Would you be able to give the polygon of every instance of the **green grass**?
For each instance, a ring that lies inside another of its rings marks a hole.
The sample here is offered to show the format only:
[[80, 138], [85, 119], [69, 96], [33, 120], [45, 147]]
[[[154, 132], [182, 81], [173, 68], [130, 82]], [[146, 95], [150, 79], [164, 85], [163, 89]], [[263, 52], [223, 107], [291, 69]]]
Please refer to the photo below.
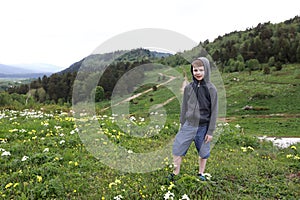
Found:
[[[217, 132], [222, 134], [212, 150], [212, 155], [207, 166], [207, 170], [212, 176], [211, 180], [206, 182], [200, 182], [195, 176], [198, 167], [195, 147], [192, 146], [183, 162], [181, 174], [176, 180], [174, 185], [168, 182], [165, 177], [171, 172], [172, 164], [170, 157], [165, 157], [162, 169], [146, 173], [126, 173], [108, 167], [100, 161], [94, 158], [92, 154], [86, 150], [85, 146], [81, 141], [75, 127], [73, 119], [63, 114], [48, 115], [35, 112], [31, 113], [15, 112], [2, 112], [1, 125], [2, 129], [0, 133], [1, 143], [1, 149], [10, 152], [11, 156], [1, 156], [1, 180], [0, 195], [5, 199], [90, 199], [112, 199], [118, 195], [122, 195], [126, 199], [161, 199], [169, 191], [175, 195], [175, 199], [179, 199], [186, 193], [192, 200], [200, 197], [208, 199], [272, 199], [276, 198], [283, 199], [297, 199], [299, 195], [299, 178], [297, 174], [299, 170], [299, 145], [283, 150], [275, 148], [269, 143], [262, 143], [252, 136], [248, 136], [243, 133], [241, 128], [226, 124], [219, 127]], [[108, 115], [101, 122], [108, 126], [102, 127], [108, 130], [105, 134], [116, 144], [121, 144], [135, 152], [143, 150], [147, 151], [149, 145], [154, 149], [172, 139], [175, 133], [176, 128], [168, 127], [163, 129], [163, 133], [156, 137], [148, 138], [131, 138], [125, 134], [116, 139], [117, 124], [111, 123]], [[22, 162], [23, 156], [29, 157]], [[138, 163], [142, 166], [147, 163]]]
[[[174, 195], [174, 199], [181, 199], [185, 194], [191, 199], [300, 199], [300, 144], [294, 145], [285, 149], [276, 148], [269, 142], [259, 141], [256, 136], [299, 136], [299, 82], [299, 65], [287, 65], [280, 71], [265, 76], [260, 72], [253, 72], [250, 77], [246, 72], [227, 74], [222, 74], [225, 85], [227, 96], [227, 117], [228, 123], [219, 124], [208, 163], [206, 171], [212, 175], [211, 180], [206, 182], [199, 181], [195, 175], [198, 169], [198, 159], [195, 147], [192, 145], [183, 161], [181, 172], [175, 183], [169, 183], [165, 177], [173, 170], [171, 151], [162, 160], [160, 169], [151, 172], [139, 173], [131, 173], [109, 167], [90, 152], [86, 142], [82, 140], [85, 136], [84, 127], [92, 124], [94, 119], [83, 116], [81, 123], [76, 123], [68, 110], [57, 105], [44, 106], [43, 111], [20, 111], [2, 110], [0, 114], [0, 180], [0, 198], [5, 199], [113, 199], [119, 195], [126, 199], [163, 199], [168, 191]], [[175, 99], [164, 106], [164, 110], [159, 110], [150, 114], [155, 105], [165, 102], [174, 95], [167, 87], [159, 87], [157, 91], [151, 91], [141, 96], [130, 103], [130, 113], [120, 118], [112, 115], [110, 109], [100, 113], [101, 109], [110, 105], [110, 101], [105, 101], [95, 104], [98, 114], [97, 119], [103, 130], [94, 129], [90, 143], [96, 144], [97, 148], [108, 149], [106, 141], [101, 139], [106, 138], [114, 145], [119, 145], [135, 153], [147, 153], [163, 147], [173, 139], [179, 127], [179, 101]], [[147, 131], [142, 137], [136, 137], [124, 131], [116, 119], [121, 119], [125, 125], [138, 126], [140, 130]], [[165, 118], [166, 122], [158, 128], [151, 124], [151, 120]], [[141, 168], [154, 164], [149, 161], [130, 163]], [[254, 110], [242, 110], [245, 105], [253, 106]], [[104, 156], [110, 157], [115, 152], [108, 152]], [[143, 91], [140, 87], [136, 92]], [[130, 120], [132, 116], [136, 117]]]
[[[299, 103], [300, 95], [300, 86], [299, 81], [300, 65], [298, 64], [284, 66], [281, 71], [273, 71], [268, 75], [263, 74], [261, 71], [254, 71], [250, 76], [247, 72], [233, 73], [229, 73], [223, 74], [223, 78], [226, 90], [227, 102], [227, 116], [230, 121], [240, 124], [243, 127], [246, 134], [260, 136], [264, 135], [268, 136], [283, 137], [300, 137], [299, 126], [299, 119], [300, 107]], [[242, 109], [246, 106], [252, 106], [251, 110]]]
[[233, 122], [234, 121], [243, 127], [245, 133], [249, 135], [260, 136], [286, 137], [300, 137], [299, 127], [300, 121], [299, 115], [277, 116], [273, 116], [247, 115], [249, 116], [238, 117], [233, 119]]
[[[300, 108], [298, 99], [300, 99], [300, 87], [298, 75], [300, 69], [300, 65], [293, 65], [291, 66], [285, 66], [282, 71], [277, 72], [273, 72], [269, 75], [265, 75], [260, 71], [255, 71], [250, 76], [247, 72], [223, 74], [223, 80], [225, 85], [228, 104], [227, 113], [230, 116], [248, 114], [263, 114], [286, 113], [291, 114], [300, 113]], [[246, 105], [253, 106], [254, 109], [249, 112], [242, 110]]]

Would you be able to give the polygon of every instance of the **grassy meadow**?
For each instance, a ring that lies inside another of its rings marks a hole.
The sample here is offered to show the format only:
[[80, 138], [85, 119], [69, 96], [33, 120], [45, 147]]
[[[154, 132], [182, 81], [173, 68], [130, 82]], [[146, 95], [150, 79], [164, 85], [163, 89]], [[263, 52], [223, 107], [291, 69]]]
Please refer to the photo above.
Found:
[[[162, 159], [161, 168], [154, 171], [142, 173], [132, 173], [108, 167], [91, 153], [81, 139], [81, 123], [77, 123], [70, 108], [53, 105], [38, 106], [34, 109], [14, 110], [0, 110], [0, 160], [1, 172], [0, 199], [7, 199], [114, 199], [211, 199], [300, 199], [300, 144], [296, 144], [284, 149], [279, 148], [266, 141], [260, 141], [256, 136], [281, 136], [300, 137], [299, 124], [300, 107], [299, 103], [300, 95], [300, 65], [285, 65], [281, 71], [273, 71], [266, 76], [260, 71], [255, 71], [250, 75], [246, 72], [221, 74], [226, 90], [227, 110], [226, 121], [220, 121], [216, 130], [211, 155], [208, 161], [206, 171], [211, 176], [209, 181], [200, 181], [196, 176], [198, 168], [198, 161], [196, 148], [192, 145], [183, 161], [181, 173], [174, 182], [170, 182], [165, 178], [173, 169], [171, 154]], [[168, 101], [172, 97], [172, 93], [165, 85], [143, 94], [129, 102], [130, 115], [121, 117], [127, 118], [123, 123], [128, 123], [128, 127], [136, 125], [147, 130], [151, 136], [135, 137], [121, 130], [116, 120], [120, 116], [112, 115], [110, 109], [100, 112], [102, 108], [110, 106], [108, 101], [95, 104], [98, 115], [92, 118], [82, 115], [81, 121], [88, 124], [98, 120], [102, 130], [99, 134], [109, 139], [113, 144], [122, 146], [128, 149], [128, 154], [135, 152], [148, 152], [163, 147], [173, 139], [179, 127], [179, 101], [175, 99]], [[151, 126], [150, 121], [160, 117], [165, 120], [164, 126]], [[138, 89], [136, 93], [149, 89], [154, 86], [150, 84]], [[101, 147], [106, 148], [107, 142], [100, 139], [97, 144]], [[143, 167], [150, 163], [141, 162], [132, 164]], [[176, 69], [180, 72], [189, 66]], [[154, 106], [164, 104], [163, 109]], [[244, 109], [247, 105], [250, 109]]]

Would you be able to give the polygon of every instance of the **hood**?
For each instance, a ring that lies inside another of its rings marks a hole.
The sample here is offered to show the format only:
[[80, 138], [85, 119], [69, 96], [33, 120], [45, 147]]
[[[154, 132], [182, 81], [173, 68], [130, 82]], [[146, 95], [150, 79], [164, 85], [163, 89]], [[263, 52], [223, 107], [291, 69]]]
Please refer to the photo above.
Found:
[[[205, 57], [200, 57], [198, 58], [197, 59], [197, 60], [201, 60], [204, 65], [204, 69], [205, 73], [204, 80], [206, 82], [210, 82], [210, 75], [211, 71], [210, 64], [209, 60]], [[198, 81], [194, 78], [193, 74], [193, 70], [192, 68], [193, 68], [191, 64], [191, 72], [191, 73], [194, 81]]]

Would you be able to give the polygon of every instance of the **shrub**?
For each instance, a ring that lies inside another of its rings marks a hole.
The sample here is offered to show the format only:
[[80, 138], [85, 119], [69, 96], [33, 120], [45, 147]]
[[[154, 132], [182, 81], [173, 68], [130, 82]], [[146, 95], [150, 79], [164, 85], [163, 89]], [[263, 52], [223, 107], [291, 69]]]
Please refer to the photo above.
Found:
[[280, 71], [282, 68], [282, 63], [279, 61], [275, 63], [275, 67], [276, 71]]
[[263, 73], [266, 74], [270, 74], [270, 67], [269, 66], [265, 66], [263, 69]]
[[268, 62], [268, 66], [271, 67], [275, 65], [275, 58], [273, 56], [269, 58]]

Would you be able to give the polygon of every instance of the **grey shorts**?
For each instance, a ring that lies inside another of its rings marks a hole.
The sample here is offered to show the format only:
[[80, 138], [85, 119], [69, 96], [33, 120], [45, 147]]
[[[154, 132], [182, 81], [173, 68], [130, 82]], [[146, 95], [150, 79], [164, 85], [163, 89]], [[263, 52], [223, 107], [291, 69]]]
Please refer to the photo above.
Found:
[[185, 122], [183, 126], [180, 129], [175, 138], [173, 146], [173, 155], [178, 156], [185, 156], [192, 142], [194, 141], [197, 150], [200, 157], [204, 159], [207, 159], [210, 155], [210, 143], [205, 143], [205, 134], [206, 136], [208, 126], [202, 126], [196, 127], [191, 125], [187, 122]]

